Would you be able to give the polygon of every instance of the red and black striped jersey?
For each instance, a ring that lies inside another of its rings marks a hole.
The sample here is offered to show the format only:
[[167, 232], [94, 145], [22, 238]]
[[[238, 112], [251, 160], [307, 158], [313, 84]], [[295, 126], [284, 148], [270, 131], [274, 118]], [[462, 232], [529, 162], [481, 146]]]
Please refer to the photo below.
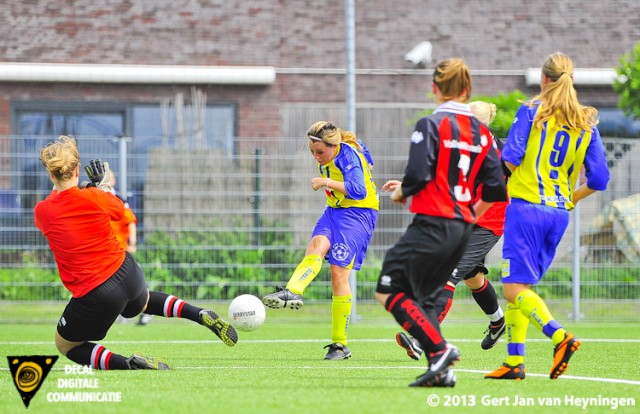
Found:
[[405, 197], [413, 196], [409, 210], [414, 213], [473, 222], [475, 218], [472, 208], [475, 190], [479, 185], [483, 184], [482, 199], [487, 202], [506, 201], [507, 196], [503, 171], [493, 137], [488, 127], [474, 117], [468, 105], [450, 101], [439, 106], [432, 115], [422, 118], [417, 122], [412, 136], [408, 162], [402, 184], [402, 192]]

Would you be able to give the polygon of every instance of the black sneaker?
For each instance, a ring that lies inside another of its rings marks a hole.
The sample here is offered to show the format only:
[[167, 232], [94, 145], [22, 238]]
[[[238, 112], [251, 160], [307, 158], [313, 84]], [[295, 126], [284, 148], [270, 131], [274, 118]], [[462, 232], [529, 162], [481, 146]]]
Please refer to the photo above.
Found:
[[200, 312], [200, 319], [202, 324], [207, 327], [223, 341], [227, 346], [232, 347], [237, 343], [238, 337], [237, 333], [234, 327], [227, 322], [223, 320], [212, 310], [205, 310]]
[[415, 387], [431, 387], [440, 386], [439, 383], [446, 380], [447, 372], [460, 358], [460, 353], [457, 347], [447, 343], [446, 348], [438, 354], [428, 357], [429, 363], [429, 369], [422, 375], [416, 378], [418, 379], [409, 385]]
[[303, 304], [302, 296], [298, 294], [294, 293], [289, 290], [285, 288], [280, 287], [276, 287], [276, 292], [265, 296], [262, 300], [265, 306], [275, 309], [279, 309], [288, 307], [291, 309], [297, 310], [301, 308]]
[[408, 356], [415, 360], [419, 360], [423, 353], [423, 349], [417, 339], [410, 337], [403, 332], [396, 333], [396, 341], [402, 348], [406, 350]]
[[497, 343], [499, 338], [504, 334], [506, 330], [506, 326], [504, 318], [495, 324], [491, 323], [484, 332], [486, 335], [481, 344], [482, 349], [487, 350], [493, 348]]
[[159, 359], [145, 356], [141, 354], [134, 354], [126, 360], [127, 364], [131, 370], [138, 370], [142, 369], [153, 370], [170, 370], [169, 366], [163, 361]]
[[324, 359], [327, 360], [338, 360], [347, 359], [352, 356], [351, 351], [347, 347], [340, 343], [333, 343], [322, 348], [329, 348], [328, 352]]

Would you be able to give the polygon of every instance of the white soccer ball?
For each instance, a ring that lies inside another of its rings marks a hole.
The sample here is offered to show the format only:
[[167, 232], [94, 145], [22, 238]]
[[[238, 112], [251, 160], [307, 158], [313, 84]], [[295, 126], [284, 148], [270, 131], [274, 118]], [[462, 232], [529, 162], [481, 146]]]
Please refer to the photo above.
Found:
[[261, 300], [256, 296], [248, 294], [243, 294], [233, 299], [229, 306], [228, 313], [231, 324], [237, 329], [241, 331], [248, 332], [256, 330], [264, 323], [266, 315], [266, 310]]

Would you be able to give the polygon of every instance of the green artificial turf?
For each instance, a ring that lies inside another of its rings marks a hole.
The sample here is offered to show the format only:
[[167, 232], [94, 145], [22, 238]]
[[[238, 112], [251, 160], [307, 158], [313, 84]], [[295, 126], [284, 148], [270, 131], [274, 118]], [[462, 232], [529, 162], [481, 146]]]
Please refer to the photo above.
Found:
[[[504, 337], [493, 350], [484, 351], [479, 346], [487, 323], [481, 319], [464, 321], [454, 316], [442, 326], [444, 336], [461, 350], [462, 358], [455, 368], [458, 380], [455, 388], [409, 388], [408, 384], [426, 369], [425, 361], [411, 361], [393, 339], [399, 328], [389, 315], [375, 307], [360, 306], [361, 318], [349, 327], [349, 346], [354, 356], [349, 360], [325, 362], [323, 346], [330, 343], [329, 307], [309, 305], [298, 312], [268, 310], [266, 322], [258, 331], [247, 333], [241, 332], [238, 344], [232, 348], [226, 347], [207, 329], [185, 320], [156, 318], [147, 326], [137, 326], [134, 321], [115, 324], [101, 343], [113, 352], [128, 355], [136, 351], [162, 358], [172, 367], [171, 371], [95, 371], [91, 374], [66, 373], [74, 364], [61, 355], [31, 402], [28, 413], [226, 413], [412, 413], [416, 412], [505, 413], [579, 413], [632, 413], [640, 411], [640, 370], [636, 361], [640, 353], [640, 325], [636, 323], [562, 323], [584, 341], [582, 348], [576, 353], [565, 376], [555, 381], [548, 378], [553, 348], [549, 340], [530, 326], [526, 352], [527, 378], [523, 381], [483, 380], [483, 373], [497, 368], [507, 355]], [[7, 323], [0, 325], [0, 413], [23, 413], [25, 408], [14, 385], [5, 356], [58, 355], [53, 343], [54, 323], [26, 324]], [[77, 392], [119, 393], [121, 402], [54, 402], [60, 395]], [[61, 379], [98, 379], [98, 387], [94, 389], [64, 388]], [[585, 410], [576, 398], [593, 398]], [[613, 406], [621, 401], [636, 403], [634, 407]], [[527, 406], [513, 406], [518, 401]]]

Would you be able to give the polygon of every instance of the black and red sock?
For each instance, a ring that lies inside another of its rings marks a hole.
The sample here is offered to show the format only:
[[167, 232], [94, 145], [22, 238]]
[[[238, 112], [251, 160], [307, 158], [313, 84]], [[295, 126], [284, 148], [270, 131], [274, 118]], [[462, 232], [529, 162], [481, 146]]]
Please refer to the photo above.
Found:
[[168, 295], [164, 293], [155, 291], [150, 291], [149, 301], [146, 309], [143, 313], [171, 318], [172, 317], [185, 318], [200, 323], [199, 313], [203, 309], [192, 305], [172, 295]]
[[445, 347], [445, 342], [440, 333], [439, 326], [436, 319], [435, 314], [427, 312], [416, 302], [410, 298], [404, 293], [397, 293], [391, 295], [386, 302], [385, 307], [394, 317], [399, 324], [412, 336], [418, 340], [425, 350], [433, 352], [441, 350]]
[[127, 358], [121, 355], [113, 353], [100, 344], [89, 342], [85, 342], [85, 343], [74, 348], [67, 352], [67, 358], [80, 365], [88, 366], [94, 369], [103, 370], [129, 370], [130, 368], [126, 361]]
[[492, 315], [496, 313], [499, 309], [499, 305], [497, 295], [494, 288], [487, 278], [485, 276], [483, 285], [480, 289], [471, 290], [472, 295], [474, 299], [479, 306], [483, 311], [486, 315]]
[[453, 299], [455, 292], [455, 287], [447, 284], [443, 287], [435, 301], [434, 309], [436, 314], [438, 317], [438, 322], [441, 323], [446, 317], [452, 305]]

